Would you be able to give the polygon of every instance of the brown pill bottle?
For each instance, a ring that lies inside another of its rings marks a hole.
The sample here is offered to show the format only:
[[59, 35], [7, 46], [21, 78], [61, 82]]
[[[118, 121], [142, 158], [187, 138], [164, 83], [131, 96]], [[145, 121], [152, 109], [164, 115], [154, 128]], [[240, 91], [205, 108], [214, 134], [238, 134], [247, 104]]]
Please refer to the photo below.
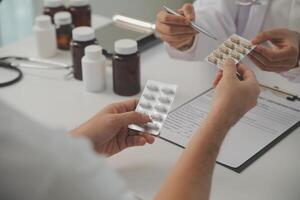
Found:
[[43, 14], [45, 15], [49, 15], [51, 18], [53, 25], [54, 23], [54, 16], [57, 12], [66, 11], [66, 9], [62, 0], [44, 0], [44, 5]]
[[72, 16], [72, 20], [75, 27], [86, 26], [91, 26], [91, 9], [90, 5], [89, 0], [70, 0], [70, 5], [69, 10]]
[[68, 12], [59, 12], [54, 15], [54, 19], [55, 23], [56, 31], [57, 45], [58, 49], [65, 50], [69, 50], [70, 48], [70, 43], [72, 39], [72, 31], [73, 27], [72, 23], [71, 14]]
[[95, 37], [95, 30], [90, 27], [79, 27], [74, 29], [73, 28], [72, 35], [73, 38], [71, 44], [71, 49], [72, 59], [73, 63], [74, 77], [79, 80], [82, 80], [82, 65], [81, 61], [83, 56], [84, 56], [84, 48], [90, 45], [97, 44], [97, 41]]
[[123, 39], [115, 42], [115, 46], [114, 48], [115, 52], [113, 58], [113, 84], [114, 92], [119, 95], [124, 96], [132, 96], [138, 94], [140, 91], [140, 55], [138, 51], [138, 46], [136, 41], [128, 39]]

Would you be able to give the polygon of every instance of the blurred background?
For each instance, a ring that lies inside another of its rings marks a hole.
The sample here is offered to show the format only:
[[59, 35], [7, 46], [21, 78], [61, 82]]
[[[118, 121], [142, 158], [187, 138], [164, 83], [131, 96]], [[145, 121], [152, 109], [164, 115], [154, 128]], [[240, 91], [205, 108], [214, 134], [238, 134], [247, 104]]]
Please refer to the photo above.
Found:
[[[31, 35], [34, 17], [41, 14], [43, 5], [43, 0], [0, 0], [0, 46], [15, 42], [27, 36]], [[97, 14], [111, 18], [115, 14], [123, 14], [132, 17], [148, 21], [154, 22], [158, 11], [161, 10], [161, 6], [164, 4], [168, 5], [173, 8], [177, 8], [181, 7], [184, 3], [188, 2], [192, 2], [192, 0], [90, 0], [92, 6], [93, 14]], [[69, 2], [66, 0], [66, 4]]]

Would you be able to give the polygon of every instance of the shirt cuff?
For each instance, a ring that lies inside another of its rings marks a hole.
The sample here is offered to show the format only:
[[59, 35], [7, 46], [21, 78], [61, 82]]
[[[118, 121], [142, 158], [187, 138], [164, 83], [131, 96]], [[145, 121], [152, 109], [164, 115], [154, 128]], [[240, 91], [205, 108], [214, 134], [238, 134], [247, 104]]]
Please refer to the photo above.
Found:
[[188, 49], [184, 50], [179, 50], [170, 46], [168, 43], [165, 43], [166, 48], [170, 56], [171, 57], [177, 59], [185, 60], [189, 61], [193, 61], [194, 59], [195, 50], [197, 45], [199, 35], [196, 35], [192, 46]]
[[300, 83], [300, 63], [299, 61], [299, 66], [290, 70], [286, 72], [280, 73], [282, 76], [286, 78], [290, 81]]

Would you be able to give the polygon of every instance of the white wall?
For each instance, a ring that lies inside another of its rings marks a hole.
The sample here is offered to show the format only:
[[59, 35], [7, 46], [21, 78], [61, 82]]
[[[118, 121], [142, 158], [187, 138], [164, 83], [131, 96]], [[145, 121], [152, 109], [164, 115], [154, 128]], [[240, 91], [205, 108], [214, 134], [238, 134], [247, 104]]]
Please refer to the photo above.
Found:
[[[156, 17], [156, 13], [160, 10], [163, 4], [169, 5], [171, 7], [176, 8], [180, 7], [186, 2], [192, 2], [192, 0], [90, 0], [92, 7], [93, 13], [98, 14], [109, 17], [113, 16], [115, 14], [125, 14], [132, 17], [137, 17], [141, 19], [154, 21]], [[41, 13], [42, 5], [43, 0], [34, 0], [34, 4], [36, 12], [34, 13]], [[69, 0], [64, 0], [67, 2]]]
[[[33, 22], [34, 17], [41, 14], [43, 5], [43, 0], [2, 0], [2, 3], [0, 5], [0, 45], [11, 43], [23, 38], [31, 34], [32, 30]], [[92, 7], [93, 13], [109, 17], [111, 17], [115, 14], [122, 14], [144, 20], [151, 21], [155, 21], [158, 11], [161, 10], [161, 6], [165, 4], [173, 8], [178, 8], [182, 6], [185, 2], [190, 2], [193, 0], [90, 0]], [[67, 2], [69, 0], [64, 0]]]

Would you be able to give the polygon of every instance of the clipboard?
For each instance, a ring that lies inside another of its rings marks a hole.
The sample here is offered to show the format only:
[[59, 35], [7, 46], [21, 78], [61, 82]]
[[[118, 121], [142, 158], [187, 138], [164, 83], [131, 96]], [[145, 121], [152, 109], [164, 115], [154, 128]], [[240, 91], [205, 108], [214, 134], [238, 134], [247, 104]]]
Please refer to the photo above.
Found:
[[[227, 168], [237, 173], [241, 173], [243, 171], [267, 152], [273, 147], [294, 131], [296, 129], [300, 126], [300, 118], [297, 118], [297, 121], [291, 125], [288, 129], [283, 132], [277, 137], [270, 142], [266, 144], [263, 148], [261, 148], [254, 154], [250, 156], [241, 164], [237, 166], [232, 166], [221, 161], [217, 160], [217, 164], [218, 164]], [[288, 104], [295, 103], [299, 103], [300, 99], [297, 95], [284, 91], [280, 90], [279, 88], [275, 88], [260, 84], [261, 90], [270, 92], [275, 96], [286, 100]], [[215, 89], [211, 88], [193, 98], [172, 111], [170, 113], [166, 123], [167, 125], [169, 118], [172, 120], [172, 112], [173, 114], [181, 110], [186, 106], [192, 103], [203, 96], [213, 91]], [[166, 141], [182, 148], [185, 148], [185, 145], [179, 144], [181, 143], [177, 141], [169, 135], [168, 134], [164, 134], [165, 129], [163, 129], [161, 133], [160, 138]], [[299, 112], [300, 114], [300, 109]]]

